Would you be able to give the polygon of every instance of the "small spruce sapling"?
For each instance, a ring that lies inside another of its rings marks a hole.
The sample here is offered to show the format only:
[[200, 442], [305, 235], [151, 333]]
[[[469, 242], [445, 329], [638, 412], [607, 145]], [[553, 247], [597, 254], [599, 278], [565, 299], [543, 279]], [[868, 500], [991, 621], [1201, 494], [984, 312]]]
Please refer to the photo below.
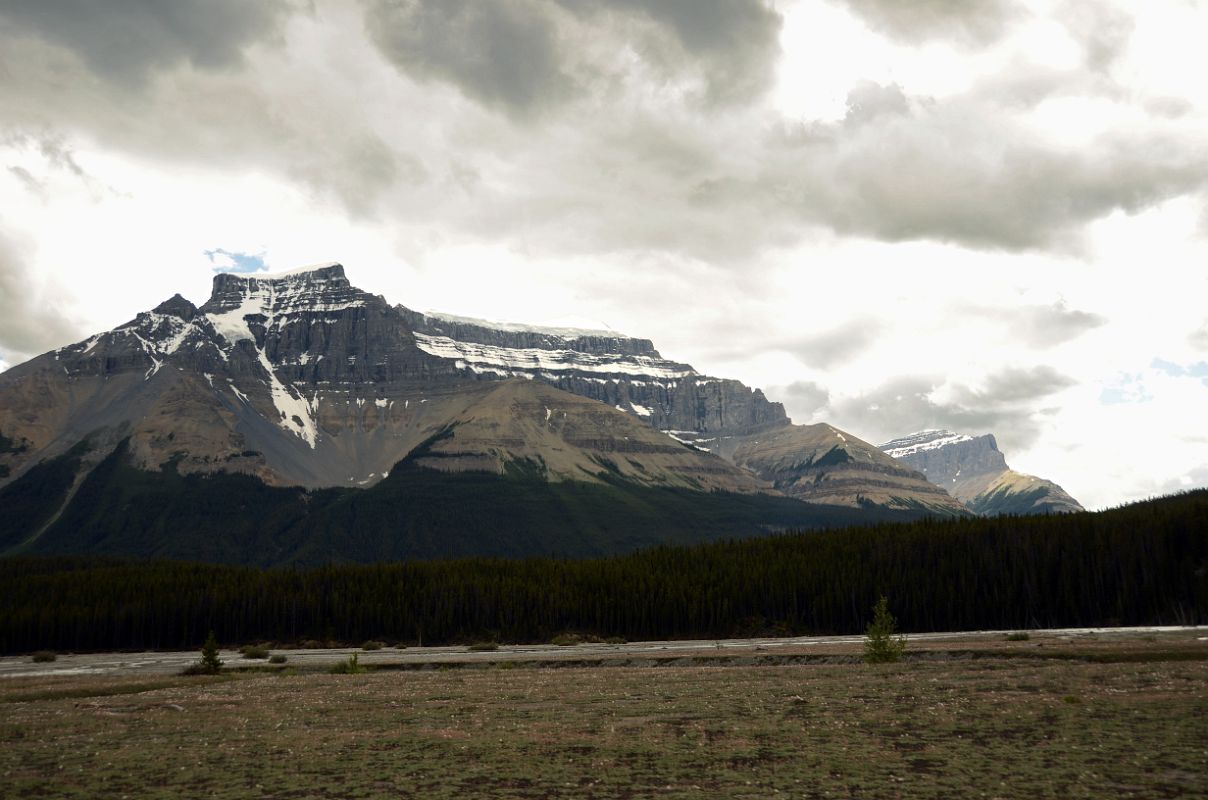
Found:
[[864, 659], [867, 663], [892, 663], [900, 660], [905, 649], [905, 636], [896, 635], [896, 620], [889, 610], [887, 597], [881, 596], [874, 607], [874, 617], [865, 630]]
[[218, 658], [219, 649], [214, 632], [211, 630], [201, 649], [201, 660], [200, 665], [203, 671], [210, 674], [217, 674], [221, 669], [224, 662]]

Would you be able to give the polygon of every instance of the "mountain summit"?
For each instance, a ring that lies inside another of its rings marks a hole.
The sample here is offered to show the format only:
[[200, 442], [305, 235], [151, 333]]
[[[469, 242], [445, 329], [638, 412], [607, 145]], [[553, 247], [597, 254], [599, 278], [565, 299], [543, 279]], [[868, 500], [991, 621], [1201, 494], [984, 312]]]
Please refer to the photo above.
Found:
[[973, 436], [944, 430], [926, 430], [880, 445], [881, 449], [887, 454], [922, 472], [932, 482], [945, 489], [975, 513], [983, 515], [1009, 514], [1064, 513], [1084, 510], [1080, 504], [1059, 486], [1051, 481], [1011, 470], [992, 435]]

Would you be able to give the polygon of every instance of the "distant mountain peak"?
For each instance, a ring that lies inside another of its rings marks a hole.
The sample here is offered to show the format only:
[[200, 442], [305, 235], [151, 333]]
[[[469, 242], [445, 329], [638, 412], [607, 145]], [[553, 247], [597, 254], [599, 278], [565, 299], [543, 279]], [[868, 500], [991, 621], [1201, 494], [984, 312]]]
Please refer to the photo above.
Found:
[[1029, 513], [1063, 513], [1083, 510], [1080, 504], [1053, 481], [1011, 471], [992, 434], [973, 436], [945, 430], [925, 430], [879, 445], [883, 452], [921, 472], [933, 483], [944, 488], [971, 510], [980, 514]]
[[194, 304], [178, 293], [154, 308], [152, 313], [168, 316], [173, 316], [187, 322], [192, 320], [196, 316], [198, 309]]

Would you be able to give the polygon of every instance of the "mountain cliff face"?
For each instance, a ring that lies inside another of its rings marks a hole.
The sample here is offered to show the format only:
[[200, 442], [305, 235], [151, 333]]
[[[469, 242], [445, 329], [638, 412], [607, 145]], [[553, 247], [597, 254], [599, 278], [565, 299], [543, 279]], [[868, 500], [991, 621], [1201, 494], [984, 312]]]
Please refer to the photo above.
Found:
[[928, 430], [880, 445], [886, 453], [923, 473], [930, 481], [945, 489], [975, 513], [982, 515], [1050, 513], [1066, 513], [1084, 510], [1080, 504], [1059, 486], [1051, 481], [1016, 472], [1009, 468], [992, 435], [972, 436], [941, 430]]
[[[0, 375], [0, 490], [38, 495], [34, 471], [59, 493], [55, 513], [31, 510], [38, 536], [72, 505], [71, 519], [82, 519], [75, 497], [104, 498], [88, 476], [116, 453], [138, 474], [122, 480], [143, 486], [145, 476], [251, 475], [269, 487], [366, 488], [385, 482], [397, 465], [444, 474], [485, 473], [540, 481], [769, 497], [782, 495], [826, 507], [965, 513], [963, 507], [916, 473], [856, 438], [825, 426], [792, 426], [780, 405], [738, 382], [701, 375], [690, 366], [663, 359], [651, 342], [610, 332], [534, 329], [416, 313], [352, 286], [339, 264], [326, 264], [279, 275], [217, 275], [210, 299], [199, 307], [177, 295], [115, 329], [43, 355]], [[776, 525], [811, 523], [791, 508]]]
[[449, 359], [476, 375], [488, 377], [521, 377], [541, 380], [569, 392], [598, 401], [636, 415], [658, 430], [713, 431], [750, 431], [789, 423], [781, 404], [768, 401], [760, 390], [748, 388], [737, 381], [699, 375], [691, 366], [663, 359], [650, 340], [630, 338], [613, 332], [566, 329], [525, 329], [514, 325], [402, 311], [415, 336], [418, 348], [431, 355]]

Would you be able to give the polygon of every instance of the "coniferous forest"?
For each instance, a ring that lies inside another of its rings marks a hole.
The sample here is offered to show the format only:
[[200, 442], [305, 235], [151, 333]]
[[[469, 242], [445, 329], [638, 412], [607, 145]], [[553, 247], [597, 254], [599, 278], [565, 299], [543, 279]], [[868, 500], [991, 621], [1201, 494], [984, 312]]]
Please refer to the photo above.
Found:
[[437, 645], [489, 638], [505, 641], [542, 641], [566, 631], [639, 639], [724, 637], [733, 635], [852, 633], [862, 631], [876, 597], [885, 594], [904, 631], [1208, 623], [1208, 491], [1200, 490], [1096, 513], [1051, 516], [919, 521], [645, 550], [629, 555], [583, 560], [535, 559], [471, 559], [307, 568], [257, 568], [178, 562], [61, 557], [0, 559], [0, 652], [13, 653], [45, 648], [63, 650], [197, 648], [212, 628], [223, 643], [384, 640]]

